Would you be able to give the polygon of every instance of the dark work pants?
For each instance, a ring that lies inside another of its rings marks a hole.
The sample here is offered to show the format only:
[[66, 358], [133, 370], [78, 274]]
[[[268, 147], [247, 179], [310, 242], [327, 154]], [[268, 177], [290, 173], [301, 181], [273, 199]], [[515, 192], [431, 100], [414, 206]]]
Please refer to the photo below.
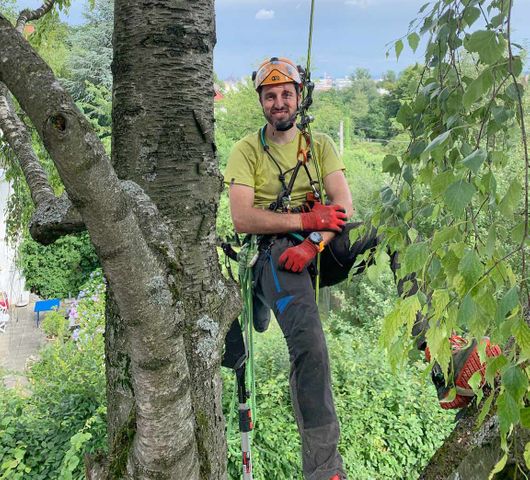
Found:
[[[341, 456], [338, 452], [339, 428], [333, 400], [328, 352], [316, 302], [312, 276], [306, 267], [301, 273], [294, 273], [278, 268], [278, 259], [285, 249], [298, 243], [291, 235], [270, 238], [261, 250], [254, 272], [255, 284], [255, 303], [273, 311], [287, 342], [291, 365], [290, 380], [291, 398], [302, 444], [303, 473], [306, 480], [328, 480], [337, 473], [346, 478]], [[348, 231], [358, 225], [351, 224], [341, 235], [337, 235], [321, 256], [321, 283], [324, 287], [345, 279], [357, 255], [377, 245], [375, 233], [369, 234], [350, 247]], [[267, 326], [259, 325], [257, 329], [263, 331]]]
[[[298, 243], [291, 235], [269, 238], [262, 247], [254, 270], [255, 286], [254, 297], [256, 330], [265, 331], [269, 308], [273, 311], [287, 342], [291, 365], [290, 378], [291, 399], [302, 443], [303, 472], [305, 480], [328, 480], [337, 473], [346, 479], [341, 457], [337, 449], [339, 437], [339, 427], [333, 400], [328, 352], [316, 302], [312, 276], [309, 270], [316, 269], [314, 264], [299, 273], [293, 273], [279, 268], [278, 259], [285, 249]], [[367, 233], [350, 246], [349, 231], [361, 224], [348, 224], [344, 232], [334, 238], [321, 255], [321, 286], [328, 286], [338, 283], [346, 278], [358, 255], [374, 248], [378, 242], [375, 230]], [[395, 272], [398, 265], [397, 260], [392, 257], [392, 268]], [[359, 272], [367, 265], [360, 265]]]

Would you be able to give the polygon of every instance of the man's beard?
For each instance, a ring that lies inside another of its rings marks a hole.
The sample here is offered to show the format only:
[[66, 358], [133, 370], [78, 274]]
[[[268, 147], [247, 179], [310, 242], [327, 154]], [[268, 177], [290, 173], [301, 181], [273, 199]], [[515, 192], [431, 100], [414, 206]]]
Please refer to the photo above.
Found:
[[296, 120], [296, 111], [291, 115], [287, 112], [285, 112], [287, 118], [284, 120], [276, 119], [272, 113], [267, 114], [264, 110], [264, 115], [268, 122], [270, 124], [278, 131], [286, 131], [292, 128]]

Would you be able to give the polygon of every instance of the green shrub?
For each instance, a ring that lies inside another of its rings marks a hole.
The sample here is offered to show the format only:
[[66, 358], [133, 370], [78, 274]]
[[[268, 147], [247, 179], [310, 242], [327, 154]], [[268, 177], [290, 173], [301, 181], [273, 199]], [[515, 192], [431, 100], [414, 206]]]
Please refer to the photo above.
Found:
[[29, 238], [25, 238], [20, 247], [19, 254], [19, 264], [26, 280], [26, 288], [44, 298], [64, 297], [75, 296], [89, 276], [99, 265], [98, 260], [87, 233], [62, 237], [52, 244], [47, 246], [41, 245]]
[[53, 311], [46, 313], [41, 325], [44, 332], [46, 336], [51, 337], [62, 338], [66, 335], [68, 328], [68, 322], [65, 317], [64, 312], [60, 311], [53, 310]]

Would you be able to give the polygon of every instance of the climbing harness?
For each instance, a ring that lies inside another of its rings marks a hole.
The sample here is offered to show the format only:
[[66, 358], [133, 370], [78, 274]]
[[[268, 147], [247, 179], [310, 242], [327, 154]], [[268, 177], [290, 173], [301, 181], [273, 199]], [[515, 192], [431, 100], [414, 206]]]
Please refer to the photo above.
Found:
[[[311, 160], [312, 156], [310, 148], [311, 142], [311, 138], [302, 131], [299, 139], [297, 152], [297, 162], [295, 166], [289, 170], [283, 171], [281, 167], [270, 151], [270, 147], [266, 142], [265, 136], [266, 124], [259, 132], [260, 141], [265, 152], [279, 170], [279, 174], [278, 178], [282, 186], [281, 190], [276, 199], [269, 206], [269, 210], [273, 211], [292, 212], [296, 211], [290, 208], [291, 194], [297, 177], [301, 167], [303, 167], [308, 178], [312, 191], [311, 201], [315, 201], [320, 200], [319, 181], [314, 181], [311, 175], [307, 164]], [[288, 185], [286, 182], [286, 174], [292, 173]], [[302, 147], [302, 137], [306, 144], [305, 148]]]

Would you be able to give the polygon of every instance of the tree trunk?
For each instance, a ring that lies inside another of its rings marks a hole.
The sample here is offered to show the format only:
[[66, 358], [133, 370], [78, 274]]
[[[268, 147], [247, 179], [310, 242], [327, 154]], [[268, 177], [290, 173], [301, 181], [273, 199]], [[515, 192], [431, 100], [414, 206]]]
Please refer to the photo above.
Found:
[[212, 51], [214, 43], [213, 2], [148, 2], [116, 0], [114, 74], [115, 72], [113, 158], [121, 180], [117, 177], [96, 135], [49, 69], [5, 19], [0, 16], [0, 81], [4, 82], [33, 122], [58, 170], [73, 205], [78, 210], [96, 248], [110, 287], [106, 332], [110, 455], [106, 461], [87, 465], [89, 478], [180, 479], [223, 479], [226, 473], [226, 454], [221, 407], [220, 356], [225, 330], [237, 312], [236, 290], [225, 285], [218, 266], [214, 230], [216, 209], [221, 183], [216, 164], [213, 131]]
[[157, 4], [117, 0], [115, 4], [113, 122], [113, 162], [120, 178], [133, 180], [145, 190], [169, 223], [175, 247], [183, 260], [178, 266], [178, 283], [182, 285], [181, 300], [185, 317], [184, 335], [188, 362], [197, 447], [201, 462], [201, 478], [224, 479], [226, 451], [221, 403], [220, 354], [228, 319], [234, 316], [226, 313], [227, 300], [231, 302], [230, 312], [237, 311], [236, 292], [226, 287], [219, 268], [215, 244], [215, 218], [222, 182], [216, 163], [213, 124], [213, 49], [215, 41], [213, 0], [188, 2], [161, 1]]

